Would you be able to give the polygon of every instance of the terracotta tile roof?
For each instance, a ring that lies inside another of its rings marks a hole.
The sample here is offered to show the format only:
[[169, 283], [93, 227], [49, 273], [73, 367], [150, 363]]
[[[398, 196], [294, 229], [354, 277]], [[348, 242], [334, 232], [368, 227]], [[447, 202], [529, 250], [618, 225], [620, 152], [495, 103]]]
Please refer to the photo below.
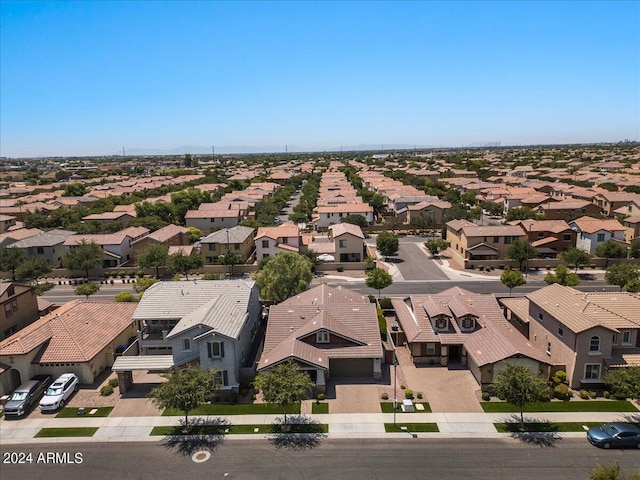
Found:
[[128, 327], [131, 325], [136, 304], [112, 302], [100, 302], [76, 300], [67, 303], [58, 309], [24, 328], [0, 343], [0, 356], [23, 355], [37, 348], [42, 349], [36, 358], [39, 363], [72, 362], [76, 363], [89, 361]]
[[331, 225], [328, 227], [332, 234], [333, 238], [337, 237], [344, 234], [350, 234], [360, 238], [364, 239], [364, 234], [359, 226], [347, 223], [339, 223], [337, 224]]
[[614, 219], [598, 219], [587, 216], [583, 216], [571, 222], [571, 225], [576, 225], [580, 231], [588, 233], [594, 233], [601, 230], [610, 231], [624, 231], [626, 228]]
[[333, 303], [348, 304], [366, 304], [370, 303], [368, 297], [344, 288], [340, 286], [336, 287], [332, 287], [325, 284], [322, 284], [299, 294], [284, 301], [279, 305], [312, 305]]
[[170, 224], [166, 226], [149, 234], [148, 238], [159, 242], [163, 242], [168, 240], [173, 237], [182, 233], [186, 234], [188, 233], [188, 229], [184, 227], [173, 224]]
[[300, 230], [298, 226], [293, 224], [287, 223], [283, 223], [276, 227], [259, 227], [255, 239], [256, 241], [263, 237], [267, 237], [272, 239], [298, 237], [300, 234]]
[[605, 360], [609, 367], [623, 367], [640, 366], [640, 348], [613, 348], [611, 357]]

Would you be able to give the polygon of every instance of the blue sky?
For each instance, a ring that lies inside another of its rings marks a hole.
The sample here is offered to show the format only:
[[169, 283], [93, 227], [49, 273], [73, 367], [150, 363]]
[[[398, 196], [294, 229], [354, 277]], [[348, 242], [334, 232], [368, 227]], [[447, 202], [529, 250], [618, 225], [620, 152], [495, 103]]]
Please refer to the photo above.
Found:
[[273, 2], [106, 1], [46, 2], [0, 1], [0, 157], [113, 154], [125, 149], [174, 149], [185, 145], [206, 146], [269, 146], [283, 151], [286, 144], [310, 150], [373, 144], [441, 145], [454, 146], [493, 141], [511, 144], [559, 143], [640, 140], [640, 2], [453, 1], [449, 2]]

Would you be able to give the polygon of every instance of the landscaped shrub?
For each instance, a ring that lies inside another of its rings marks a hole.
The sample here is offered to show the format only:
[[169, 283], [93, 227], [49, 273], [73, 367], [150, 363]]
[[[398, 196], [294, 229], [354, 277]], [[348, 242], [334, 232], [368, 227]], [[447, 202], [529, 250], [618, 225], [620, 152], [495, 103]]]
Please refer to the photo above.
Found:
[[594, 263], [590, 264], [591, 269], [596, 269], [596, 264], [592, 264]]
[[100, 394], [103, 396], [108, 396], [112, 394], [113, 394], [114, 390], [114, 386], [113, 388], [110, 384], [105, 384], [100, 390]]
[[224, 274], [211, 273], [207, 273], [202, 276], [202, 280], [220, 280], [224, 278]]
[[239, 390], [240, 396], [245, 397], [247, 396], [249, 392], [248, 389], [244, 388], [243, 388]]
[[475, 269], [475, 265], [473, 264], [469, 264], [468, 267], [468, 269], [474, 270]]
[[383, 394], [382, 392], [381, 399], [384, 400], [388, 400], [389, 397], [387, 393], [385, 391]]
[[490, 400], [490, 396], [489, 392], [482, 392], [482, 400], [484, 401], [488, 401]]
[[551, 270], [551, 266], [547, 264], [546, 266], [545, 264], [545, 268], [548, 272], [549, 271]]
[[143, 278], [144, 276], [144, 271], [142, 270], [138, 270], [137, 273], [137, 277], [139, 278]]
[[499, 264], [498, 267], [498, 269], [500, 269], [504, 270], [505, 268], [505, 264]]
[[401, 384], [400, 387], [402, 390], [406, 389], [406, 386], [403, 384]]
[[484, 265], [481, 265], [478, 267], [479, 271], [484, 271], [485, 267]]
[[609, 399], [610, 396], [609, 391], [605, 391], [603, 392], [603, 396], [605, 399]]
[[568, 399], [570, 395], [570, 391], [569, 387], [565, 384], [560, 384], [555, 386], [553, 390], [554, 396], [556, 398], [563, 400]]
[[423, 393], [419, 391], [415, 393], [417, 394], [416, 395], [418, 399], [422, 399], [423, 397]]
[[111, 275], [111, 273], [109, 272], [104, 272], [104, 274], [103, 275], [105, 279], [108, 279]]
[[379, 302], [380, 308], [384, 310], [389, 310], [393, 309], [392, 303], [390, 298], [382, 298]]
[[616, 392], [610, 395], [613, 399], [618, 400], [625, 400], [627, 399], [627, 395], [624, 393], [620, 392]]
[[120, 271], [119, 270], [118, 275], [120, 278], [124, 278], [126, 276], [126, 272], [124, 271]]
[[316, 395], [317, 400], [321, 401], [325, 399], [325, 394], [321, 392], [317, 394], [317, 397]]
[[581, 399], [585, 399], [583, 400], [589, 399], [589, 393], [586, 391], [588, 390], [581, 389], [579, 393]]
[[110, 380], [109, 378], [108, 385], [109, 385], [114, 388], [118, 386], [119, 384], [118, 379], [116, 378], [111, 378]]
[[551, 400], [551, 389], [549, 389], [541, 395], [540, 400], [542, 402], [550, 402]]
[[566, 382], [567, 378], [567, 375], [565, 371], [560, 370], [555, 373], [555, 377], [557, 377], [562, 383]]
[[336, 271], [339, 272], [343, 272], [344, 270], [344, 266], [342, 265], [337, 265], [336, 267]]
[[413, 390], [409, 389], [406, 389], [405, 392], [405, 398], [408, 399], [413, 399]]
[[588, 395], [590, 399], [594, 399], [597, 398], [597, 393], [594, 391], [588, 391]]

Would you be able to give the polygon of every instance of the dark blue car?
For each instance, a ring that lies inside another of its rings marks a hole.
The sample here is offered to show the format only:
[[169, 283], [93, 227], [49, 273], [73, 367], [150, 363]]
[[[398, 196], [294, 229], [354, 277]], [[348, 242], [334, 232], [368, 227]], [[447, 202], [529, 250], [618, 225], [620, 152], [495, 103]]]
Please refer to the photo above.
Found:
[[640, 449], [640, 428], [632, 423], [616, 422], [603, 425], [599, 427], [592, 427], [587, 432], [587, 438], [590, 443], [601, 448], [608, 449], [612, 447], [629, 448], [636, 448]]

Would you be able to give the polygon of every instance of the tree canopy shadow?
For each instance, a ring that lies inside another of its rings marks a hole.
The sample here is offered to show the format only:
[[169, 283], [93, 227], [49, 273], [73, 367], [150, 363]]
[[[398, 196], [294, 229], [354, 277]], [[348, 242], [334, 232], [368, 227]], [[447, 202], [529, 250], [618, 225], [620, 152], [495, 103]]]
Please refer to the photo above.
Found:
[[163, 439], [162, 445], [169, 450], [173, 450], [185, 456], [190, 456], [196, 452], [204, 450], [213, 453], [215, 449], [224, 443], [226, 436], [225, 430], [231, 426], [230, 422], [224, 418], [198, 418], [190, 420], [187, 424], [184, 420], [180, 420], [180, 426], [176, 427], [174, 434], [166, 435]]
[[621, 420], [619, 421], [631, 423], [635, 424], [640, 425], [640, 413], [628, 413], [626, 414], [622, 414], [621, 416]]
[[527, 417], [524, 418], [524, 428], [522, 428], [518, 414], [513, 414], [501, 421], [506, 424], [511, 438], [516, 439], [525, 444], [534, 445], [543, 448], [555, 448], [558, 441], [562, 440], [561, 436], [558, 432], [558, 426], [546, 420], [543, 421]]
[[268, 437], [269, 442], [278, 449], [299, 450], [312, 449], [318, 447], [326, 436], [322, 426], [317, 421], [302, 415], [288, 417], [289, 422], [285, 424], [283, 418], [277, 418], [271, 425], [271, 431]]

